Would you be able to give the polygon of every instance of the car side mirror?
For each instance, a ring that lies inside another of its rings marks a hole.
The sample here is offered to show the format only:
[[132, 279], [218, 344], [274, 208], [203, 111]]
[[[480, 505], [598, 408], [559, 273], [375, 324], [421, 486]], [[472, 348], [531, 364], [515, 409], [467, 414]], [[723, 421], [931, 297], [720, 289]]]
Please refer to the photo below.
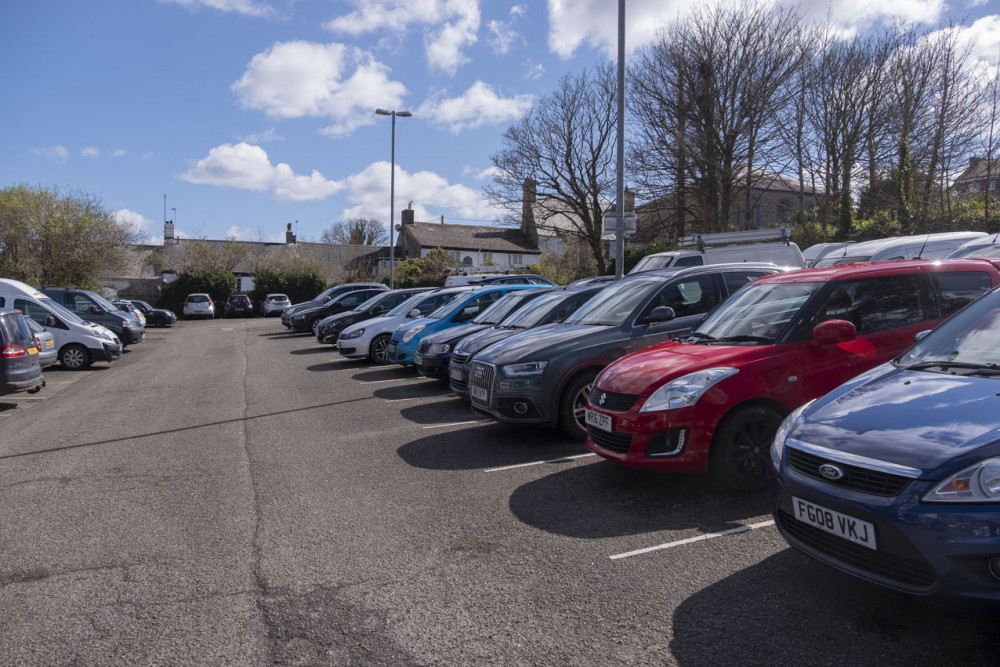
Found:
[[932, 331], [928, 329], [929, 330], [924, 330], [917, 333], [914, 337], [914, 342], [919, 342], [928, 336]]
[[813, 340], [820, 345], [827, 345], [848, 342], [855, 340], [857, 336], [856, 328], [854, 324], [845, 320], [831, 319], [820, 323], [815, 326], [813, 330]]
[[384, 309], [381, 305], [377, 305], [371, 310], [372, 314], [377, 315], [381, 314], [384, 310]]
[[676, 318], [676, 313], [673, 308], [666, 306], [657, 306], [645, 317], [641, 319], [640, 324], [650, 324], [672, 320]]
[[413, 309], [405, 316], [408, 318], [417, 318], [421, 316], [419, 309]]
[[56, 325], [56, 320], [54, 316], [50, 315], [44, 319], [43, 325], [47, 327], [51, 327]]
[[102, 312], [101, 308], [99, 306], [95, 305], [91, 305], [89, 309], [91, 313], [96, 314], [101, 314]]

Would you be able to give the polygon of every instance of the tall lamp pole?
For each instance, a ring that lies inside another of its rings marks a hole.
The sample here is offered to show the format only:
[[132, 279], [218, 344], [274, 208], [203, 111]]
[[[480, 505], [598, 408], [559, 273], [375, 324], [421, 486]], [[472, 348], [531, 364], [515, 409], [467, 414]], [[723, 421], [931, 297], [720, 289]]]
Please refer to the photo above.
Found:
[[374, 111], [378, 115], [392, 116], [391, 131], [391, 163], [390, 186], [390, 223], [389, 227], [390, 235], [390, 289], [394, 289], [394, 228], [395, 224], [394, 213], [394, 163], [395, 127], [396, 117], [409, 117], [413, 114], [409, 111], [402, 111], [379, 109]]

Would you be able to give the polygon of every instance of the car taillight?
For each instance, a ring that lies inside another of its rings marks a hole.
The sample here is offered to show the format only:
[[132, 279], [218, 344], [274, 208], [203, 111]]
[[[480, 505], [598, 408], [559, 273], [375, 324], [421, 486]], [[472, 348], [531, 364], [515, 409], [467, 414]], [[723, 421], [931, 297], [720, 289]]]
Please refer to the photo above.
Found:
[[11, 344], [5, 344], [0, 351], [0, 357], [7, 358], [13, 358], [22, 357], [27, 354], [26, 348], [19, 345]]
[[39, 336], [36, 335], [35, 338], [36, 343], [36, 347], [40, 348], [41, 350], [42, 346], [42, 342]]

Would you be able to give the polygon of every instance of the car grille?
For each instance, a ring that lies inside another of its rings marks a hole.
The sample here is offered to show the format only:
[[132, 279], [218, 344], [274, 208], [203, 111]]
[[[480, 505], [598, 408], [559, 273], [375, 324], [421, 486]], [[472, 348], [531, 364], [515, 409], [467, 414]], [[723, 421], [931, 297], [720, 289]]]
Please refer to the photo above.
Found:
[[604, 410], [615, 412], [626, 412], [632, 408], [639, 398], [639, 395], [626, 394], [611, 392], [595, 388], [591, 393], [590, 401]]
[[925, 589], [932, 586], [937, 578], [933, 569], [924, 559], [912, 559], [896, 554], [872, 550], [799, 521], [782, 509], [775, 514], [780, 526], [790, 536], [808, 547], [842, 563], [897, 583], [904, 587]]
[[[793, 469], [802, 474], [823, 481], [832, 485], [878, 496], [889, 497], [898, 495], [911, 480], [906, 477], [869, 469], [829, 459], [791, 447], [789, 447], [789, 463]], [[832, 463], [845, 472], [844, 477], [838, 480], [824, 478], [818, 469], [825, 463]]]
[[611, 433], [595, 428], [588, 427], [588, 434], [591, 440], [599, 447], [606, 450], [621, 453], [626, 453], [630, 450], [632, 438], [631, 434], [621, 434]]
[[430, 343], [426, 341], [421, 341], [418, 346], [418, 352], [422, 354], [426, 354], [429, 350], [430, 346]]
[[[491, 407], [493, 400], [493, 388], [496, 375], [496, 368], [492, 365], [480, 362], [472, 362], [468, 378], [468, 383], [470, 390], [470, 398], [472, 402], [485, 407]], [[486, 393], [486, 400], [484, 401], [472, 395], [474, 388], [484, 389]]]
[[469, 358], [471, 357], [471, 353], [460, 353], [456, 352], [452, 354], [452, 362], [456, 365], [463, 365], [468, 362]]

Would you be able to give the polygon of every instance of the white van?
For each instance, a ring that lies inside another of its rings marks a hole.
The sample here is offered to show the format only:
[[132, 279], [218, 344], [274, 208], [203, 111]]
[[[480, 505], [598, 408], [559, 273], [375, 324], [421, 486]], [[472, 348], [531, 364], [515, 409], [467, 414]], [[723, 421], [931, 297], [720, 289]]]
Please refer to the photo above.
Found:
[[[787, 228], [713, 234], [696, 234], [680, 240], [681, 247], [694, 246], [694, 248], [650, 254], [644, 257], [629, 271], [629, 275], [655, 269], [726, 263], [763, 262], [770, 263], [780, 266], [801, 268], [806, 265], [802, 252], [796, 244], [789, 241]], [[760, 242], [768, 239], [782, 239], [775, 242]]]
[[0, 279], [0, 308], [13, 308], [40, 324], [54, 336], [59, 361], [63, 367], [72, 370], [82, 370], [97, 361], [112, 361], [122, 356], [122, 343], [115, 334], [103, 326], [86, 322], [38, 290], [20, 281], [9, 279]]
[[829, 253], [818, 260], [813, 266], [818, 267], [850, 263], [904, 259], [936, 259], [945, 258], [958, 247], [973, 239], [987, 237], [985, 232], [946, 232], [928, 234], [894, 237], [855, 243], [847, 246], [842, 250]]
[[805, 261], [806, 267], [812, 267], [821, 258], [842, 249], [856, 242], [848, 241], [846, 242], [833, 242], [817, 243], [806, 248], [802, 253]]
[[988, 234], [986, 237], [973, 239], [958, 247], [949, 254], [946, 258], [973, 257], [996, 257], [1000, 256], [1000, 234]]

